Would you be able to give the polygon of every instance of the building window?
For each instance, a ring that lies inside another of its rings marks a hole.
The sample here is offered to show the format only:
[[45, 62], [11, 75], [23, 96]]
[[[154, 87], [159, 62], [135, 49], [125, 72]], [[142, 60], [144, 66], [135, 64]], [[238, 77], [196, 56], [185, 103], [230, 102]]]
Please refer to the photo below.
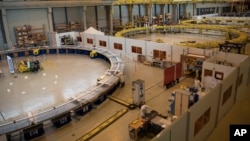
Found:
[[141, 47], [133, 46], [132, 45], [132, 49], [131, 47], [133, 53], [143, 54], [142, 53], [142, 48]]
[[232, 85], [224, 92], [223, 97], [222, 105], [224, 105], [226, 102], [231, 96], [232, 89]]
[[114, 49], [122, 50], [122, 44], [118, 43], [114, 43]]
[[106, 41], [100, 40], [99, 41], [99, 45], [105, 47], [106, 47]]
[[166, 59], [166, 51], [154, 50], [153, 51], [153, 57], [155, 58], [162, 59]]
[[93, 39], [87, 38], [87, 43], [89, 44], [93, 44]]
[[209, 122], [210, 118], [211, 107], [209, 107], [195, 122], [194, 132], [194, 136], [198, 134], [199, 132], [200, 131], [201, 131], [204, 126]]

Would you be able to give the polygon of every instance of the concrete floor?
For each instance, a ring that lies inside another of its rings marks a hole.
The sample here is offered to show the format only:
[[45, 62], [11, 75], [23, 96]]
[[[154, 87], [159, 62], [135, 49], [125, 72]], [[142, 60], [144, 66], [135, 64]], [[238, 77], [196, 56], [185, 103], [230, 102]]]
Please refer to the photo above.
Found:
[[[192, 85], [193, 79], [188, 78], [183, 80], [182, 83], [175, 86], [170, 89], [166, 90], [162, 85], [163, 69], [158, 68], [144, 65], [136, 62], [132, 62], [128, 60], [125, 60], [125, 66], [126, 84], [124, 88], [120, 88], [116, 90], [113, 96], [124, 100], [128, 102], [132, 102], [132, 97], [131, 82], [137, 79], [141, 79], [145, 80], [146, 94], [145, 93], [146, 101], [147, 105], [151, 106], [155, 110], [162, 114], [167, 115], [168, 105], [169, 105], [168, 100], [171, 92], [175, 89], [180, 87], [180, 85]], [[38, 140], [43, 140], [50, 141], [57, 140], [64, 141], [75, 140], [88, 132], [88, 131], [104, 121], [118, 111], [126, 107], [121, 105], [110, 100], [106, 100], [106, 101], [83, 117], [79, 120], [75, 120], [69, 125], [65, 127], [58, 129], [51, 128], [50, 124], [46, 130], [46, 135], [38, 138]], [[128, 124], [139, 117], [140, 109], [134, 109], [136, 110], [131, 110], [107, 128], [90, 140], [95, 141], [99, 141], [104, 139], [111, 141], [127, 141], [131, 140], [128, 134]], [[150, 140], [150, 138], [144, 138], [141, 140]]]
[[[169, 106], [168, 99], [172, 91], [180, 87], [180, 85], [184, 85], [189, 86], [193, 84], [193, 79], [189, 78], [184, 79], [181, 83], [171, 88], [166, 90], [162, 85], [163, 77], [163, 70], [159, 68], [144, 65], [134, 61], [127, 58], [123, 58], [125, 65], [125, 80], [126, 84], [124, 88], [120, 88], [115, 91], [113, 95], [114, 96], [128, 102], [132, 102], [131, 82], [137, 79], [145, 80], [146, 94], [146, 103], [150, 106], [155, 110], [167, 116], [168, 104]], [[45, 126], [45, 135], [34, 140], [39, 141], [71, 141], [76, 140], [93, 128], [104, 121], [112, 115], [125, 107], [108, 99], [99, 106], [88, 113], [84, 116], [73, 120], [70, 124], [58, 129], [53, 127], [52, 123], [47, 123]], [[242, 97], [233, 105], [232, 109], [228, 112], [208, 139], [208, 141], [228, 141], [229, 136], [228, 133], [229, 124], [234, 123], [249, 123], [250, 115], [250, 102], [250, 98], [246, 94]], [[104, 130], [91, 139], [91, 141], [98, 141], [102, 140], [115, 141], [130, 141], [128, 130], [128, 124], [139, 116], [139, 108], [134, 110], [130, 110], [123, 116]], [[153, 41], [159, 38], [163, 39], [170, 43], [178, 42], [182, 39], [183, 41], [188, 40], [202, 40], [206, 41], [210, 40], [223, 40], [223, 37], [213, 36], [206, 36], [202, 37], [194, 34], [170, 34], [169, 36], [161, 34], [155, 35], [151, 34], [151, 38], [146, 37], [146, 40], [151, 40]], [[150, 140], [150, 138], [143, 138], [142, 141]], [[86, 71], [82, 70], [81, 72], [92, 72], [93, 71]], [[63, 61], [67, 61], [66, 57]], [[249, 43], [247, 48], [250, 48]], [[181, 35], [183, 38], [180, 38]], [[18, 135], [17, 138], [18, 141]]]
[[26, 57], [14, 58], [13, 61], [16, 66], [22, 60], [39, 60], [43, 69], [38, 72], [32, 72], [18, 73], [12, 74], [8, 73], [8, 69], [7, 60], [0, 61], [0, 66], [3, 71], [5, 76], [0, 78], [0, 110], [2, 115], [0, 118], [0, 122], [12, 121], [21, 118], [29, 112], [35, 113], [39, 111], [43, 111], [49, 109], [65, 102], [91, 86], [96, 85], [96, 81], [98, 77], [102, 75], [111, 66], [103, 60], [90, 59], [88, 56], [80, 55], [42, 55], [37, 57]]

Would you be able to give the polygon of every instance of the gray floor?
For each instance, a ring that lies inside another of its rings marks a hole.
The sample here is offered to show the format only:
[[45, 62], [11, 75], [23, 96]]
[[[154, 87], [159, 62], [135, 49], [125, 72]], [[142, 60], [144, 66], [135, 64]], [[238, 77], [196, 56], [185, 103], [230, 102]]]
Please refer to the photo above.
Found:
[[[134, 61], [127, 58], [123, 58], [125, 65], [125, 80], [126, 84], [124, 88], [120, 88], [115, 91], [113, 95], [114, 96], [129, 102], [132, 102], [131, 82], [137, 79], [145, 80], [146, 90], [146, 103], [154, 109], [160, 113], [167, 115], [168, 105], [168, 99], [171, 92], [182, 85], [189, 86], [193, 84], [193, 79], [188, 78], [184, 79], [181, 83], [167, 90], [162, 86], [163, 77], [163, 70], [159, 68], [144, 65]], [[110, 100], [106, 100], [106, 101], [96, 108], [91, 111], [87, 114], [79, 119], [75, 119], [68, 125], [59, 129], [54, 128], [50, 122], [45, 125], [45, 135], [34, 140], [41, 141], [56, 141], [54, 140], [63, 141], [72, 141], [77, 139], [86, 133], [91, 129], [99, 124], [118, 111], [126, 107], [121, 105]], [[250, 109], [250, 98], [246, 94], [241, 97], [239, 101], [234, 104], [232, 108], [222, 120], [214, 131], [208, 139], [208, 141], [228, 141], [229, 136], [228, 133], [229, 124], [234, 123], [249, 123], [250, 115], [249, 117]], [[139, 109], [134, 110], [130, 110], [123, 116], [107, 128], [90, 140], [94, 141], [106, 140], [113, 141], [130, 141], [128, 133], [128, 124], [139, 116]], [[152, 33], [151, 38], [147, 37], [146, 40], [151, 40], [153, 41], [159, 38], [163, 39], [170, 43], [175, 41], [178, 42], [181, 40], [205, 40], [209, 41], [214, 40], [220, 40], [224, 39], [223, 37], [213, 36], [205, 36], [203, 37], [199, 35], [189, 34], [175, 34], [165, 35], [161, 34], [153, 35]], [[151, 139], [146, 138], [140, 139], [144, 141]], [[139, 35], [142, 38], [146, 37], [145, 35]], [[85, 71], [87, 74], [93, 71]], [[67, 61], [67, 59], [63, 59], [63, 61]], [[180, 38], [181, 35], [184, 38]], [[247, 48], [250, 48], [249, 44]], [[94, 71], [98, 69], [93, 69]]]

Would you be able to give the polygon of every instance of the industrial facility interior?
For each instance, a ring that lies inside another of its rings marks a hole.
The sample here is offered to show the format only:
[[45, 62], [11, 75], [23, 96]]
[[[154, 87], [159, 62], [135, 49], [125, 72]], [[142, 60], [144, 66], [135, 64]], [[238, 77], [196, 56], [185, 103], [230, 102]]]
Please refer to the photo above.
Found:
[[230, 141], [230, 125], [250, 125], [250, 24], [250, 2], [246, 0], [95, 0], [91, 1], [83, 0], [2, 0], [0, 4], [1, 9], [0, 26], [0, 141], [22, 141], [26, 140], [43, 141], [83, 141], [87, 140], [96, 141], [104, 140], [115, 141], [150, 141]]

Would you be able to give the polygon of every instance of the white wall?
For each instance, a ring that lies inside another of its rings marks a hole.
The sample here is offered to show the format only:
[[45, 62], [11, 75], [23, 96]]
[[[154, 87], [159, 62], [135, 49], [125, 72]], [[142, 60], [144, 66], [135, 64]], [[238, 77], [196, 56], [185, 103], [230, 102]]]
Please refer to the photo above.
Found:
[[158, 43], [150, 41], [146, 41], [146, 54], [147, 60], [152, 61], [153, 55], [153, 50], [167, 51], [166, 52], [166, 58], [167, 56], [166, 60], [168, 61], [171, 61], [171, 46], [164, 43]]
[[[230, 109], [234, 102], [235, 93], [235, 89], [237, 76], [237, 72], [236, 68], [233, 72], [228, 75], [227, 76], [221, 83], [222, 87], [221, 86], [221, 91], [219, 107], [218, 121], [220, 121], [228, 111]], [[222, 105], [223, 97], [224, 93], [232, 84], [232, 90], [230, 98]]]
[[237, 89], [237, 97], [241, 96], [240, 95], [244, 94], [245, 91], [247, 87], [247, 84], [248, 78], [250, 74], [249, 75], [250, 65], [249, 67], [250, 62], [250, 58], [247, 59], [243, 62], [240, 64], [239, 69], [239, 77], [242, 73], [243, 74], [243, 78], [242, 83]]
[[192, 54], [204, 56], [205, 55], [205, 51], [206, 50], [197, 48], [191, 47], [189, 47], [188, 50], [188, 54]]
[[171, 133], [170, 128], [171, 130], [171, 124], [170, 127], [168, 127], [162, 131], [156, 136], [150, 141], [171, 141]]
[[[96, 43], [95, 39], [95, 35], [93, 34], [91, 34], [83, 33], [82, 36], [83, 45], [89, 47], [94, 47]], [[93, 44], [91, 44], [87, 43], [87, 39], [90, 38], [88, 39], [93, 39]]]
[[[96, 45], [96, 47], [104, 48], [105, 49], [109, 49], [109, 47], [108, 36], [102, 35], [95, 35]], [[99, 45], [99, 41], [101, 40], [102, 41], [106, 41], [106, 47], [102, 46]]]
[[203, 69], [202, 67], [203, 73], [205, 69], [212, 70], [213, 72], [213, 76], [212, 74], [213, 78], [215, 75], [215, 71], [222, 72], [223, 72], [223, 82], [225, 78], [229, 76], [232, 72], [236, 70], [236, 68], [234, 67], [226, 66], [218, 64], [208, 62], [204, 62], [203, 65]]
[[132, 46], [134, 46], [141, 47], [142, 49], [142, 55], [145, 55], [146, 53], [145, 42], [147, 41], [132, 39], [126, 39], [126, 56], [132, 59], [138, 60], [137, 59], [137, 55], [139, 54], [135, 53], [132, 53]]
[[[125, 56], [126, 52], [126, 49], [125, 38], [116, 37], [110, 36], [109, 37], [109, 44], [110, 48], [109, 46], [110, 49], [118, 54], [122, 54], [120, 55]], [[122, 46], [123, 50], [114, 49], [114, 43], [118, 43], [123, 45]]]
[[[222, 81], [220, 80], [218, 80], [214, 78], [215, 71], [214, 70], [214, 64], [212, 63], [210, 63], [206, 61], [203, 62], [202, 73], [202, 80], [201, 78], [202, 82], [201, 83], [205, 89], [206, 88], [208, 90], [214, 87], [219, 83]], [[205, 69], [214, 71], [212, 72], [212, 76], [209, 78], [206, 77], [206, 79], [204, 75]]]
[[220, 56], [224, 57], [223, 60], [227, 60], [229, 62], [233, 64], [233, 66], [239, 66], [240, 63], [245, 61], [248, 57], [248, 55], [245, 55], [232, 53], [218, 52], [218, 55], [216, 56]]
[[[220, 85], [217, 85], [211, 92], [207, 94], [190, 108], [190, 113], [188, 135], [188, 140], [191, 141], [201, 141], [206, 140], [206, 139], [211, 132], [215, 127], [217, 114], [217, 109], [219, 101], [220, 89], [221, 89]], [[210, 117], [208, 123], [194, 136], [195, 123], [196, 121], [210, 106], [211, 108], [210, 113]]]
[[172, 54], [173, 62], [180, 62], [180, 56], [184, 53], [182, 52], [188, 48], [182, 46], [172, 45], [172, 49], [173, 55]]
[[170, 128], [171, 137], [170, 136], [171, 141], [185, 141], [187, 138], [187, 130], [188, 124], [189, 124], [187, 119], [188, 119], [189, 114], [190, 113], [186, 112], [184, 114], [173, 122]]

